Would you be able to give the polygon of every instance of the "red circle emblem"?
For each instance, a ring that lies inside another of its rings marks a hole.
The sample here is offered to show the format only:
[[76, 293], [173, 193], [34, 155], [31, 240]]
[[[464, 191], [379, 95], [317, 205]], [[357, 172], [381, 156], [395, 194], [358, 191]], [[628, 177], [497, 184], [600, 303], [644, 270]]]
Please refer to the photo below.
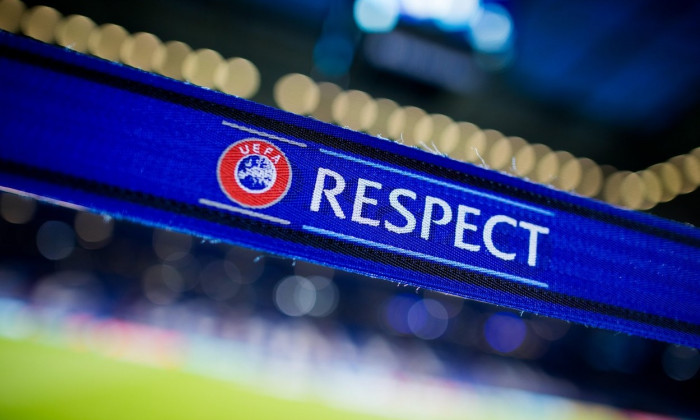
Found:
[[224, 151], [219, 160], [217, 170], [217, 178], [222, 191], [233, 201], [245, 207], [256, 208], [264, 208], [275, 204], [285, 196], [291, 184], [292, 171], [288, 160], [284, 153], [275, 145], [265, 140], [250, 138], [235, 142]]

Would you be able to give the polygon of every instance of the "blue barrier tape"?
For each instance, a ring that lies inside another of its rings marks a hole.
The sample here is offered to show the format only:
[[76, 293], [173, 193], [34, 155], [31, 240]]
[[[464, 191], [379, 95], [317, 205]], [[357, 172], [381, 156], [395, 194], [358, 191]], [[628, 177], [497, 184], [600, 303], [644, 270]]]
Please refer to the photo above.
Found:
[[505, 175], [348, 130], [10, 34], [0, 32], [0, 75], [2, 111], [0, 130], [0, 186], [78, 205], [108, 214], [395, 281], [604, 328], [700, 348], [700, 233], [698, 229], [568, 194]]

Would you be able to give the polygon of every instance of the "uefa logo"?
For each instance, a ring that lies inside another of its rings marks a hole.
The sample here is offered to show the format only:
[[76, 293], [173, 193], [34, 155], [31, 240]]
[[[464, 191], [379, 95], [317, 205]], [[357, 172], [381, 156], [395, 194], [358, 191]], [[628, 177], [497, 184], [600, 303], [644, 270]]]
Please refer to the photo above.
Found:
[[219, 185], [228, 198], [244, 207], [255, 208], [263, 208], [271, 206], [281, 200], [286, 194], [291, 184], [292, 173], [290, 164], [284, 153], [275, 145], [265, 140], [249, 138], [237, 142], [228, 147], [221, 156], [218, 163], [217, 174]]

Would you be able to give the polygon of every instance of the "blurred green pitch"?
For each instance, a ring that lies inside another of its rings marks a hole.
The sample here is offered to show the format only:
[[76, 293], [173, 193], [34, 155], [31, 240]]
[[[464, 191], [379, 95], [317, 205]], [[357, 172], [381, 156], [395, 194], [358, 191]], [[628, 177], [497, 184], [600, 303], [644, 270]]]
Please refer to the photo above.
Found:
[[62, 420], [67, 419], [189, 419], [341, 419], [376, 418], [328, 407], [318, 402], [284, 400], [262, 394], [238, 385], [174, 370], [164, 370], [110, 359], [88, 352], [77, 352], [28, 342], [0, 339], [0, 419]]

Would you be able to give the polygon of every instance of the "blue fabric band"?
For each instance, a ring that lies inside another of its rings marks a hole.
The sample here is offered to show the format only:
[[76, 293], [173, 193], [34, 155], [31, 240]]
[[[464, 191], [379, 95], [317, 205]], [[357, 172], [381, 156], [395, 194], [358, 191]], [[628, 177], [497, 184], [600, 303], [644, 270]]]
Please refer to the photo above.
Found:
[[5, 33], [0, 33], [0, 76], [2, 109], [0, 131], [0, 186], [70, 203], [114, 216], [165, 227], [398, 282], [609, 329], [700, 348], [700, 230], [688, 226], [613, 207], [498, 173], [180, 82]]

